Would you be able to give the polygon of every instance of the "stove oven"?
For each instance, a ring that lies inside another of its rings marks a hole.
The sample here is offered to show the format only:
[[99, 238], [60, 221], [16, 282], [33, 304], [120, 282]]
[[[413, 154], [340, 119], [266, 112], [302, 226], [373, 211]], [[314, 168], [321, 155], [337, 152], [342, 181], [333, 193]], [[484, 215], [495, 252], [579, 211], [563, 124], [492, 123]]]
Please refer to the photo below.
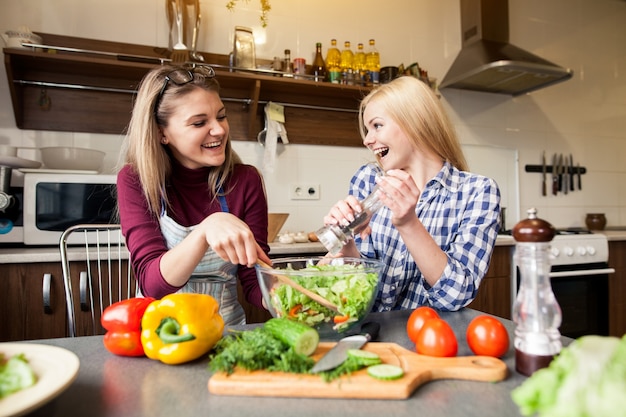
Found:
[[[593, 233], [583, 229], [558, 230], [551, 244], [551, 260], [552, 264], [550, 276], [552, 289], [562, 311], [562, 323], [559, 329], [562, 335], [574, 338], [589, 334], [608, 335], [608, 276], [616, 271], [608, 266], [608, 241], [605, 235]], [[515, 300], [520, 280], [519, 270], [513, 257], [512, 300]]]

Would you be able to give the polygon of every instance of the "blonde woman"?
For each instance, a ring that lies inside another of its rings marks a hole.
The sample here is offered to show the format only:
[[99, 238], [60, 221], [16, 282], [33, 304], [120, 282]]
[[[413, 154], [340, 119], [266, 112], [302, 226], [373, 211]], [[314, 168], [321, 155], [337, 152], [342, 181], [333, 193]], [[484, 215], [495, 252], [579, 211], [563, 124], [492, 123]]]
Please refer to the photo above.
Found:
[[[352, 178], [348, 197], [336, 204], [324, 218], [325, 224], [336, 224], [353, 220], [361, 208], [359, 201], [369, 195], [376, 183], [380, 183], [380, 198], [384, 205], [372, 218], [367, 229], [343, 247], [341, 255], [379, 259], [385, 264], [374, 310], [411, 309], [421, 305], [428, 305], [440, 310], [454, 311], [468, 304], [475, 298], [481, 281], [487, 271], [499, 228], [500, 194], [497, 184], [490, 178], [470, 173], [453, 128], [439, 100], [428, 86], [415, 78], [406, 76], [396, 79], [372, 91], [360, 104], [359, 116], [360, 130], [364, 145], [373, 152], [378, 163], [362, 166]], [[376, 180], [381, 169], [387, 174]]]
[[131, 256], [134, 271], [142, 295], [158, 298], [173, 292], [198, 292], [213, 295], [220, 304], [220, 313], [228, 325], [245, 323], [244, 312], [237, 298], [237, 279], [241, 283], [247, 302], [262, 308], [261, 294], [253, 266], [259, 258], [269, 263], [267, 237], [267, 203], [262, 178], [254, 167], [243, 164], [231, 146], [226, 110], [219, 96], [219, 86], [212, 68], [203, 66], [193, 68], [161, 66], [148, 73], [142, 81], [136, 99], [125, 145], [124, 164], [117, 176], [117, 187], [120, 222]]

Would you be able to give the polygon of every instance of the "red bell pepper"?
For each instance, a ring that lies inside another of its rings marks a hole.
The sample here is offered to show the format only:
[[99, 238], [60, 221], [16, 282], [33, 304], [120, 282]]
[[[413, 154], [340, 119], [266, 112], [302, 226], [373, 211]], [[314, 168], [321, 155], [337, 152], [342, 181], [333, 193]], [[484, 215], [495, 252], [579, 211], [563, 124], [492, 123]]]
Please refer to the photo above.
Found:
[[149, 304], [156, 300], [147, 296], [146, 298], [132, 298], [120, 301], [110, 305], [103, 312], [101, 319], [101, 324], [107, 331], [103, 340], [105, 348], [114, 354], [122, 356], [144, 356], [144, 350], [141, 341], [141, 322], [143, 315]]

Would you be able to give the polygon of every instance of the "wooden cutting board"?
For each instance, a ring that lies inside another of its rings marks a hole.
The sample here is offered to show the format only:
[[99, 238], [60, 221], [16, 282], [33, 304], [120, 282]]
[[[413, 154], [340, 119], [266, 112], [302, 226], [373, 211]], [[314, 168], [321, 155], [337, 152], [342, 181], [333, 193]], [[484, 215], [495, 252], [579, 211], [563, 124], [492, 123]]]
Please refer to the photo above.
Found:
[[[441, 358], [420, 355], [394, 343], [369, 342], [362, 350], [376, 352], [384, 363], [397, 365], [403, 368], [405, 374], [401, 379], [390, 381], [382, 381], [370, 377], [365, 369], [326, 383], [317, 375], [293, 374], [278, 372], [236, 370], [233, 374], [215, 373], [208, 381], [209, 393], [221, 395], [327, 398], [405, 399], [410, 397], [417, 387], [426, 382], [438, 379], [459, 379], [494, 382], [504, 380], [507, 375], [507, 366], [501, 359], [483, 356], [472, 356]], [[324, 342], [320, 344], [313, 357], [316, 361], [336, 344]]]

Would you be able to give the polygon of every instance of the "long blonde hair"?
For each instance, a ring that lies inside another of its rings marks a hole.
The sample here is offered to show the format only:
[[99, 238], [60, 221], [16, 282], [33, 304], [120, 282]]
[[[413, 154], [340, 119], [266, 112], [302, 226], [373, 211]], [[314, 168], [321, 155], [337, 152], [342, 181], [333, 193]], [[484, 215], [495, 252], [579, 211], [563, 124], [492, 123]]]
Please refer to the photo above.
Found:
[[460, 170], [467, 171], [468, 166], [453, 126], [435, 93], [423, 82], [411, 76], [402, 76], [373, 90], [361, 101], [359, 109], [359, 128], [361, 136], [364, 140], [368, 132], [363, 119], [363, 113], [368, 103], [373, 100], [382, 105], [385, 110], [414, 143], [417, 148], [431, 151]]
[[[142, 189], [151, 213], [158, 216], [163, 208], [170, 205], [165, 190], [166, 184], [172, 171], [172, 157], [166, 146], [160, 143], [160, 129], [167, 126], [168, 121], [175, 109], [175, 100], [199, 88], [219, 93], [219, 84], [215, 78], [209, 75], [199, 67], [192, 69], [193, 81], [179, 85], [169, 80], [156, 109], [155, 104], [164, 85], [166, 76], [177, 70], [185, 71], [189, 68], [173, 66], [161, 66], [152, 70], [142, 79], [133, 109], [123, 152], [123, 164], [130, 165], [139, 177]], [[208, 185], [215, 199], [237, 163], [242, 164], [241, 160], [232, 148], [230, 138], [228, 139], [225, 151], [226, 158], [223, 164], [211, 170], [208, 179]]]

